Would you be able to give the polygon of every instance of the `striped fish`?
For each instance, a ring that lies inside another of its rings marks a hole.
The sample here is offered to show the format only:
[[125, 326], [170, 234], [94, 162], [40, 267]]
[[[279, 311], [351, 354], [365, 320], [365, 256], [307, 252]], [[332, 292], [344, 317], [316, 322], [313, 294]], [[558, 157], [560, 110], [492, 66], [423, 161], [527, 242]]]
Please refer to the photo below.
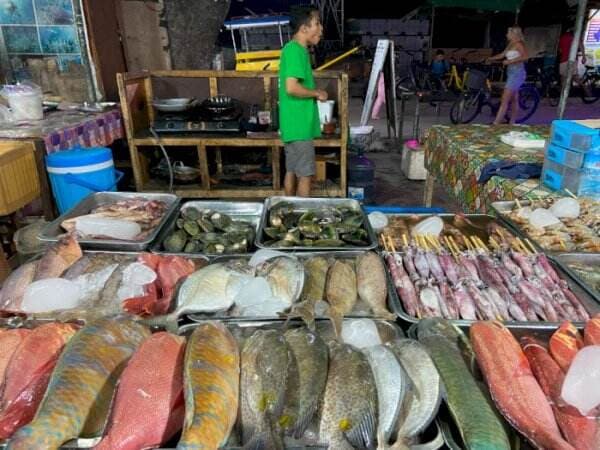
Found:
[[198, 326], [189, 339], [186, 349], [184, 365], [184, 394], [186, 407], [184, 428], [181, 439], [177, 446], [177, 450], [207, 449], [219, 449], [227, 442], [237, 417], [240, 369], [240, 356], [236, 340], [222, 323], [212, 322]]
[[41, 404], [32, 422], [15, 433], [6, 450], [45, 450], [56, 449], [66, 441], [80, 437], [95, 437], [100, 435], [105, 424], [116, 382], [127, 361], [145, 338], [150, 337], [150, 331], [141, 324], [127, 320], [118, 320], [114, 319], [100, 319], [84, 327], [67, 344], [56, 366]]
[[448, 321], [441, 319], [425, 319], [420, 321], [417, 330], [419, 341], [425, 346], [436, 366], [445, 387], [447, 405], [460, 431], [466, 449], [473, 450], [511, 450], [508, 437], [501, 421], [473, 376], [465, 360], [465, 349], [461, 347], [461, 342], [465, 342], [466, 338], [461, 332]]

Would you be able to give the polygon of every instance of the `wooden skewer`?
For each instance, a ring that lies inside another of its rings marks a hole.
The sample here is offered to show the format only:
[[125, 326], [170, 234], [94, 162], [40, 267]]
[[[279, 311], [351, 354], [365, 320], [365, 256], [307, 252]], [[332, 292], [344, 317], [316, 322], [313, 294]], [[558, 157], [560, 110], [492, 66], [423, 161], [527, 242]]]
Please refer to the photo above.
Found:
[[533, 254], [537, 254], [538, 252], [537, 250], [531, 241], [527, 238], [526, 237], [525, 242], [529, 247], [533, 253]]
[[449, 239], [454, 247], [458, 255], [460, 252], [460, 250], [458, 246], [455, 241], [453, 236], [450, 236]]
[[441, 247], [440, 247], [438, 242], [436, 242], [436, 236], [432, 235], [427, 235], [427, 237], [429, 241], [432, 246], [438, 253], [441, 251]]
[[402, 236], [405, 247], [408, 247], [409, 245], [408, 241], [407, 236], [408, 235], [404, 234]]
[[476, 249], [480, 249], [481, 247], [480, 248], [479, 244], [476, 239], [475, 236], [470, 236], [470, 238], [473, 244], [474, 244], [474, 248]]
[[485, 243], [477, 236], [475, 236], [475, 237], [479, 243], [481, 247], [482, 248], [487, 252], [489, 253], [489, 249]]
[[430, 250], [429, 246], [427, 242], [427, 241], [424, 236], [421, 236], [422, 245], [425, 250], [428, 251]]
[[389, 250], [387, 241], [386, 236], [385, 234], [381, 234], [381, 237], [384, 249], [387, 252], [391, 251]]
[[515, 198], [515, 202], [519, 210], [523, 208], [522, 207], [521, 203], [520, 203], [518, 198]]
[[389, 236], [388, 235], [389, 244], [391, 249], [394, 254], [396, 253], [396, 250], [395, 245], [393, 239]]
[[567, 247], [565, 241], [562, 239], [559, 240], [559, 241], [563, 250], [567, 250]]
[[495, 249], [500, 249], [500, 246], [493, 237], [490, 237], [490, 242], [491, 246]]
[[473, 250], [474, 248], [473, 246], [467, 237], [463, 235], [463, 241], [468, 250]]
[[517, 241], [520, 247], [522, 252], [527, 255], [531, 255], [532, 254], [530, 250], [528, 249], [520, 238], [517, 238]]
[[577, 196], [570, 191], [570, 190], [565, 188], [564, 191], [572, 197], [572, 198], [577, 199]]

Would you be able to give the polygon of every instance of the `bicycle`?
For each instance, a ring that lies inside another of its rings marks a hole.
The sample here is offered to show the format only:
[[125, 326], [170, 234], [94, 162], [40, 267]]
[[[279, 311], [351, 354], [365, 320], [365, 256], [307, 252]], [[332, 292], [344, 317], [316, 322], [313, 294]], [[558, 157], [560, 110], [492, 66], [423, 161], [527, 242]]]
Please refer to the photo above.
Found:
[[536, 57], [531, 59], [527, 64], [527, 70], [530, 75], [528, 78], [530, 82], [534, 84], [538, 90], [542, 98], [548, 98], [550, 106], [557, 106], [559, 102], [561, 91], [561, 83], [555, 66], [544, 66], [544, 53], [539, 53]]
[[586, 69], [579, 83], [580, 88], [581, 92], [580, 93], [582, 102], [586, 104], [591, 104], [596, 102], [600, 97], [600, 74], [596, 66], [591, 66], [585, 65]]
[[[464, 124], [472, 122], [476, 116], [480, 114], [485, 106], [488, 106], [492, 115], [496, 114], [500, 106], [500, 101], [492, 101], [492, 86], [488, 77], [488, 73], [477, 69], [470, 69], [465, 82], [465, 90], [453, 104], [450, 110], [450, 118], [453, 124]], [[540, 95], [535, 85], [526, 82], [519, 90], [519, 116], [516, 122], [520, 123], [524, 122], [534, 114], [539, 104], [540, 99]], [[506, 120], [510, 118], [507, 111]]]

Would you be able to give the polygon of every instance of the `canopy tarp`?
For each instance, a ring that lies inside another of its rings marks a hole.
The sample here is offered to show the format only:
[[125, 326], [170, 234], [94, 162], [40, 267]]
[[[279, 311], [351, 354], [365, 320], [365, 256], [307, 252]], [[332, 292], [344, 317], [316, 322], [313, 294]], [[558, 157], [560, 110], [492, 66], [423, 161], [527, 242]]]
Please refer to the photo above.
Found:
[[429, 0], [429, 2], [432, 6], [439, 7], [446, 7], [451, 8], [456, 7], [474, 9], [497, 11], [503, 11], [514, 12], [518, 10], [522, 4], [524, 0]]

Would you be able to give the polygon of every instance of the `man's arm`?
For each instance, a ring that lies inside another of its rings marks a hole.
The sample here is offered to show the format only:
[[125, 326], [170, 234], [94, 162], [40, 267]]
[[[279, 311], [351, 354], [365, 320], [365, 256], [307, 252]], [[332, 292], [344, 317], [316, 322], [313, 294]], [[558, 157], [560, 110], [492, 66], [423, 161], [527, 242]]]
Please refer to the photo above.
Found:
[[295, 97], [304, 98], [314, 98], [318, 100], [323, 101], [327, 100], [327, 94], [324, 90], [315, 89], [315, 90], [306, 88], [301, 84], [297, 78], [289, 77], [285, 79], [285, 86], [287, 94]]

